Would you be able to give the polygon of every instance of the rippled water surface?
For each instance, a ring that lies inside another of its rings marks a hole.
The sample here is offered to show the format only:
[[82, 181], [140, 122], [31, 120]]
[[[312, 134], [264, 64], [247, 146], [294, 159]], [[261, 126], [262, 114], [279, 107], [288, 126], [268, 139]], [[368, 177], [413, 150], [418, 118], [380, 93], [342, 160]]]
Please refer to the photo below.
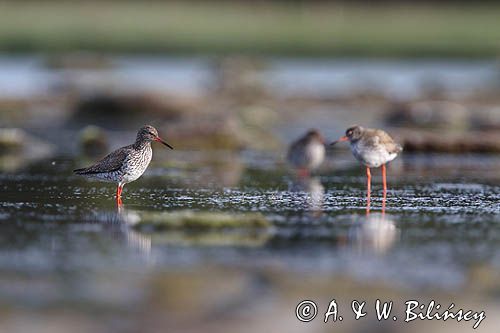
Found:
[[[325, 302], [334, 295], [348, 297], [363, 289], [365, 298], [383, 295], [422, 297], [431, 290], [445, 298], [458, 295], [469, 304], [475, 299], [489, 299], [491, 311], [498, 310], [500, 295], [500, 157], [491, 155], [405, 156], [394, 162], [388, 170], [390, 188], [384, 213], [379, 172], [375, 169], [370, 214], [366, 213], [364, 171], [348, 154], [340, 153], [330, 158], [323, 169], [311, 178], [296, 180], [284, 166], [279, 155], [244, 152], [239, 154], [224, 154], [214, 165], [171, 167], [156, 159], [143, 178], [125, 187], [122, 209], [116, 209], [113, 185], [87, 181], [71, 174], [71, 170], [83, 162], [64, 157], [36, 162], [23, 168], [0, 174], [0, 271], [0, 305], [10, 311], [6, 325], [17, 325], [17, 318], [26, 312], [42, 311], [50, 318], [57, 312], [95, 331], [119, 330], [144, 325], [163, 328], [166, 320], [172, 327], [196, 328], [195, 323], [209, 323], [214, 331], [228, 318], [262, 319], [262, 329], [279, 324], [271, 319], [289, 318], [300, 298], [316, 297]], [[181, 229], [160, 232], [135, 228], [145, 214], [187, 210], [235, 213], [260, 212], [270, 223], [271, 227], [257, 230], [217, 230], [201, 231]], [[188, 153], [176, 152], [181, 160]], [[25, 325], [37, 325], [36, 318]], [[186, 312], [195, 314], [187, 321]], [[103, 320], [96, 323], [94, 315]]]

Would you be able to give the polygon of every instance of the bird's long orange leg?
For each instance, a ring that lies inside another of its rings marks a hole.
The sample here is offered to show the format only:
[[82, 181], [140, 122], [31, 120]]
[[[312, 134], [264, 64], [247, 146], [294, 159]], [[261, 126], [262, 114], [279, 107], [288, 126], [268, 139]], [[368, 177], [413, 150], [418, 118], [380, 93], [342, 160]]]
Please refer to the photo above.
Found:
[[370, 212], [370, 207], [371, 189], [371, 175], [370, 168], [368, 167], [366, 167], [367, 183], [367, 201], [366, 214], [368, 215]]
[[383, 188], [384, 196], [386, 195], [387, 190], [386, 173], [386, 166], [384, 163], [382, 166]]
[[386, 174], [386, 166], [384, 163], [382, 166], [383, 190], [383, 196], [382, 207], [382, 211], [383, 215], [385, 213], [385, 209], [387, 193], [387, 189]]

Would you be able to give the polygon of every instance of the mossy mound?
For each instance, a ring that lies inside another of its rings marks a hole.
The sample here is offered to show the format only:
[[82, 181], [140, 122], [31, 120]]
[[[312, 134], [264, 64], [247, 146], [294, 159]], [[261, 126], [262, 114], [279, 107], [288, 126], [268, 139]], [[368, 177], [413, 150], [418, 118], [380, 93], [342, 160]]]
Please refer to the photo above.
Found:
[[142, 93], [132, 94], [124, 94], [116, 93], [106, 94], [104, 93], [91, 96], [86, 96], [75, 102], [73, 113], [68, 120], [68, 124], [78, 127], [82, 124], [95, 124], [106, 129], [125, 130], [123, 129], [137, 130], [137, 124], [154, 123], [165, 121], [171, 121], [179, 119], [192, 110], [196, 102], [189, 99], [163, 95]]
[[0, 155], [2, 154], [15, 153], [20, 151], [23, 149], [25, 138], [24, 132], [18, 129], [0, 129]]
[[385, 120], [389, 125], [396, 126], [403, 126], [413, 128], [436, 128], [450, 130], [464, 130], [468, 128], [470, 111], [462, 104], [446, 101], [435, 101], [430, 100], [411, 103], [395, 103], [388, 112]]
[[99, 127], [90, 125], [84, 128], [80, 133], [80, 144], [82, 152], [86, 155], [93, 157], [104, 156], [109, 149], [108, 140], [106, 133], [101, 129]]
[[215, 212], [196, 212], [189, 210], [182, 210], [180, 211], [160, 213], [144, 213], [140, 222], [136, 227], [143, 230], [145, 229], [158, 230], [181, 229], [204, 230], [237, 229], [256, 229], [269, 227], [270, 223], [262, 214], [256, 213], [243, 213], [239, 214]]
[[432, 131], [425, 131], [423, 130], [417, 131], [409, 129], [392, 130], [399, 142], [402, 142], [404, 151], [406, 152], [445, 153], [500, 153], [500, 134], [496, 131], [483, 131], [481, 132], [473, 131], [461, 133], [451, 133]]
[[242, 135], [242, 131], [241, 124], [233, 117], [229, 115], [215, 115], [206, 116], [204, 117], [187, 117], [180, 121], [176, 122], [172, 122], [160, 129], [160, 132], [165, 133], [169, 140], [176, 143], [176, 148], [180, 149], [195, 150], [203, 149], [206, 150], [239, 150], [245, 147]]

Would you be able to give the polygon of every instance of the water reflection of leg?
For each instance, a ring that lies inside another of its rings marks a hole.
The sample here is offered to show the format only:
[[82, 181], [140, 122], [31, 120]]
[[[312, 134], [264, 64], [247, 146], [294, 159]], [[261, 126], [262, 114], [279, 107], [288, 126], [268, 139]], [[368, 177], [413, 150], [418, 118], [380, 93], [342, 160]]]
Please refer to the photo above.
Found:
[[368, 167], [366, 167], [367, 185], [367, 200], [366, 211], [366, 215], [369, 215], [370, 213], [370, 208], [371, 190], [371, 175], [370, 168]]
[[382, 214], [385, 214], [386, 203], [387, 193], [386, 169], [386, 165], [385, 164], [382, 166], [383, 184], [383, 193], [382, 210]]
[[144, 254], [147, 259], [150, 260], [151, 250], [151, 237], [145, 236], [145, 235], [135, 231], [130, 227], [136, 224], [140, 221], [140, 217], [135, 211], [126, 210], [124, 206], [120, 204], [117, 207], [117, 211], [116, 215], [118, 220], [120, 224], [120, 228], [125, 237], [127, 245], [130, 248], [139, 250], [140, 253]]
[[312, 177], [309, 182], [309, 196], [310, 194], [309, 203], [309, 207], [311, 212], [314, 217], [320, 217], [323, 213], [324, 192], [325, 192], [324, 186], [323, 186], [318, 177]]

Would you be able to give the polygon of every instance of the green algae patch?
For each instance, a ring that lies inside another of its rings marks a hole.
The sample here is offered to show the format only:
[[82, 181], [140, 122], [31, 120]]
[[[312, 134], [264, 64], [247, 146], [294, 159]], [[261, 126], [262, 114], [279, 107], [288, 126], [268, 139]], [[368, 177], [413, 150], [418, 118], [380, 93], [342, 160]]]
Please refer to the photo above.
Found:
[[179, 211], [158, 213], [151, 213], [147, 212], [142, 215], [141, 222], [136, 225], [136, 228], [143, 230], [158, 230], [181, 229], [204, 230], [239, 229], [257, 229], [266, 228], [271, 226], [270, 222], [260, 213], [240, 213], [206, 212], [197, 212], [189, 210], [183, 210]]
[[229, 230], [224, 229], [224, 233], [219, 230], [201, 230], [195, 231], [183, 229], [173, 230], [166, 232], [155, 233], [150, 235], [152, 244], [172, 245], [179, 246], [216, 246], [221, 247], [228, 246], [251, 247], [257, 247], [264, 246], [271, 237], [273, 235], [265, 229], [247, 229]]

